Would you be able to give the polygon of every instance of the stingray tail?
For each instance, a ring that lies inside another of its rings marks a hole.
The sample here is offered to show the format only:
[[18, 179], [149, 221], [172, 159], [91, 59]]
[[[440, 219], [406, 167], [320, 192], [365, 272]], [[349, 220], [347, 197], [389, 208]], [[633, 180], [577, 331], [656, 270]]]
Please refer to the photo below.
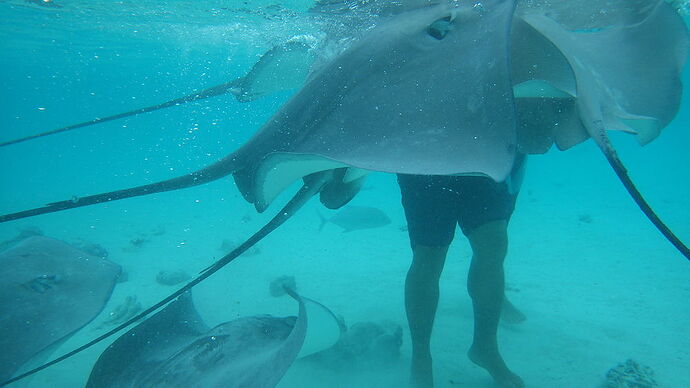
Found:
[[618, 157], [616, 152], [604, 131], [595, 140], [626, 189], [643, 212], [654, 225], [664, 236], [686, 259], [690, 260], [690, 250], [665, 224], [657, 215], [638, 190], [629, 176], [627, 170]]
[[201, 169], [185, 175], [163, 181], [135, 187], [83, 197], [51, 203], [41, 207], [9, 214], [0, 215], [0, 223], [50, 213], [86, 206], [128, 198], [181, 189], [199, 185], [219, 179], [233, 173], [237, 170], [239, 164], [234, 153], [215, 163]]
[[5, 381], [0, 381], [0, 387], [23, 379], [75, 355], [87, 349], [122, 330], [157, 310], [194, 287], [212, 275], [245, 252], [289, 219], [313, 196], [321, 190], [330, 177], [327, 172], [321, 172], [316, 178], [305, 184], [281, 210], [267, 224], [232, 251], [201, 272], [197, 277], [157, 303], [107, 332], [87, 343], [47, 363]]
[[30, 140], [89, 126], [153, 111], [179, 105], [227, 93], [235, 87], [237, 80], [229, 82], [211, 87], [198, 92], [183, 96], [163, 103], [105, 117], [98, 118], [52, 130], [47, 131], [32, 135], [4, 142], [0, 142], [0, 147], [6, 146], [23, 142]]
[[[225, 94], [230, 93], [240, 102], [248, 102], [274, 91], [289, 89], [301, 85], [306, 77], [311, 65], [311, 58], [309, 54], [313, 43], [298, 39], [273, 48], [263, 55], [246, 76], [193, 93], [158, 104], [130, 111], [79, 123], [0, 143], [0, 147], [11, 145], [34, 139], [106, 122], [162, 109]], [[266, 85], [260, 81], [261, 76], [267, 74], [272, 77], [285, 78], [285, 72], [291, 72], [287, 78], [292, 78], [296, 84], [281, 85], [272, 89], [266, 89]], [[258, 87], [256, 79], [259, 78]]]

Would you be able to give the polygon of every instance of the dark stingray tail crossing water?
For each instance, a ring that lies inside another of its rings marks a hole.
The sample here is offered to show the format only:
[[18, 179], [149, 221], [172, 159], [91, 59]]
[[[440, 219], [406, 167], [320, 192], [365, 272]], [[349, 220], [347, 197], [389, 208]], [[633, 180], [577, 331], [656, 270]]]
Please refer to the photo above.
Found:
[[12, 378], [6, 381], [0, 382], [1, 387], [21, 380], [83, 351], [122, 330], [157, 310], [181, 295], [206, 279], [221, 269], [257, 243], [289, 219], [313, 196], [319, 192], [330, 177], [331, 171], [318, 173], [311, 177], [284, 207], [271, 220], [239, 246], [204, 270], [194, 279], [162, 300], [123, 323], [89, 342], [49, 362]]
[[237, 79], [229, 82], [205, 89], [199, 92], [194, 93], [159, 104], [117, 114], [70, 125], [60, 128], [39, 133], [24, 137], [3, 142], [0, 142], [0, 147], [11, 145], [51, 135], [69, 131], [76, 129], [136, 115], [183, 104], [208, 98], [228, 93], [236, 85]]
[[260, 74], [266, 72], [278, 74], [283, 78], [285, 71], [289, 71], [298, 80], [304, 80], [308, 71], [308, 66], [298, 66], [290, 55], [307, 55], [312, 46], [299, 41], [291, 41], [286, 44], [275, 46], [261, 56], [259, 60], [245, 76], [180, 97], [158, 104], [108, 116], [98, 118], [27, 136], [3, 142], [0, 142], [0, 147], [21, 143], [27, 141], [115, 120], [184, 104], [230, 93], [240, 102], [248, 102], [274, 91], [298, 87], [301, 82], [297, 84], [286, 83], [285, 85], [269, 88], [264, 85], [257, 88], [253, 83]]
[[690, 250], [668, 227], [658, 216], [644, 198], [635, 185], [628, 174], [627, 170], [620, 160], [605, 131], [601, 131], [601, 134], [594, 139], [604, 154], [607, 160], [626, 189], [642, 211], [654, 225], [663, 235], [684, 257], [690, 261]]
[[238, 164], [234, 153], [214, 163], [201, 169], [185, 175], [154, 183], [110, 192], [92, 195], [84, 197], [76, 197], [72, 199], [51, 203], [45, 206], [0, 216], [0, 223], [50, 213], [122, 199], [191, 187], [207, 183], [221, 178], [231, 174], [236, 171]]

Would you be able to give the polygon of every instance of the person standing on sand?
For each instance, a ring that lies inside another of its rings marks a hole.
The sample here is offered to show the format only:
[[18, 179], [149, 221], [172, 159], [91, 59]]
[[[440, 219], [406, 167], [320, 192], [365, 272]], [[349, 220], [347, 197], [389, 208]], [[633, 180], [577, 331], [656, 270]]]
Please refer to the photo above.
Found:
[[524, 388], [523, 380], [508, 368], [499, 351], [497, 340], [499, 318], [516, 323], [523, 321], [525, 317], [505, 298], [503, 264], [507, 251], [508, 240], [507, 227], [509, 219], [513, 212], [525, 164], [525, 155], [518, 155], [511, 175], [505, 182], [496, 182], [485, 176], [448, 176], [398, 175], [413, 256], [405, 284], [405, 305], [412, 342], [411, 384], [416, 388], [433, 388], [433, 376], [430, 340], [439, 297], [439, 281], [449, 246], [453, 239], [457, 222], [469, 241], [473, 252], [467, 283], [469, 293], [472, 299], [474, 314], [474, 334], [473, 343], [468, 353], [470, 360], [488, 371], [500, 387], [507, 388]]

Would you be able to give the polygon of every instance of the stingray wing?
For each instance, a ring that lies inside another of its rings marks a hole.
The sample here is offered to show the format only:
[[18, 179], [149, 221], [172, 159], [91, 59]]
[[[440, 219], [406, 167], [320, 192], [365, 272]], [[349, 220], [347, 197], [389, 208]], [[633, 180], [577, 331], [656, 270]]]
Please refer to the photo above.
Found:
[[[395, 15], [387, 22], [367, 33], [361, 40], [314, 74], [307, 83], [237, 154], [245, 167], [235, 173], [236, 182], [245, 197], [262, 211], [287, 184], [313, 172], [342, 167], [410, 174], [483, 174], [498, 180], [504, 179], [511, 169], [515, 151], [515, 118], [508, 64], [509, 33], [513, 11], [513, 1], [485, 1], [483, 10], [464, 4], [457, 8], [446, 5], [427, 7]], [[443, 33], [434, 37], [434, 27]]]
[[120, 271], [119, 266], [103, 258], [96, 257], [79, 250], [61, 241], [41, 236], [28, 238], [0, 254], [0, 350], [0, 381], [6, 381], [25, 363], [40, 352], [65, 339], [96, 317], [102, 310], [110, 296]]
[[[645, 144], [657, 137], [661, 129], [673, 119], [679, 107], [682, 88], [680, 77], [688, 52], [688, 36], [686, 26], [673, 7], [662, 0], [635, 0], [628, 2], [619, 2], [615, 5], [605, 5], [607, 12], [595, 12], [589, 2], [558, 2], [552, 7], [544, 6], [519, 13], [521, 19], [551, 43], [537, 42], [541, 47], [550, 46], [535, 62], [544, 65], [549, 70], [530, 75], [534, 79], [541, 79], [576, 98], [576, 112], [589, 134], [597, 140], [601, 126], [594, 123], [603, 122], [604, 128], [621, 130], [636, 134], [640, 143]], [[570, 17], [566, 10], [580, 5], [590, 16], [586, 19], [581, 10]], [[566, 76], [568, 68], [572, 73], [572, 80]], [[560, 54], [553, 52], [555, 46]], [[517, 70], [521, 74], [526, 72]]]
[[[138, 325], [119, 338], [100, 356], [91, 373], [87, 387], [140, 387], [157, 386], [180, 387], [200, 386], [207, 387], [274, 387], [297, 357], [332, 345], [339, 339], [340, 329], [332, 312], [319, 303], [290, 292], [300, 305], [298, 317], [281, 318], [264, 315], [245, 317], [221, 324], [209, 330], [203, 323], [194, 306], [191, 293], [187, 292], [162, 310]], [[307, 313], [310, 327], [323, 334], [310, 339], [303, 350], [307, 332]]]

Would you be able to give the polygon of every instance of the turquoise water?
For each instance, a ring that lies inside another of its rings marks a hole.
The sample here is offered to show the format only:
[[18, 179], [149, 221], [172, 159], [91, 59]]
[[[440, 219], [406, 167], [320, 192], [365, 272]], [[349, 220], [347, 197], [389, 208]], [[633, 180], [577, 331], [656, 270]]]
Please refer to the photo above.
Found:
[[[556, 151], [530, 158], [526, 179], [511, 226], [511, 246], [507, 263], [508, 295], [529, 318], [523, 325], [500, 327], [505, 358], [531, 387], [595, 387], [608, 369], [630, 357], [654, 369], [661, 387], [690, 387], [690, 266], [647, 221], [623, 189], [595, 146], [588, 142], [565, 152]], [[318, 28], [303, 15], [307, 2], [284, 1], [276, 8], [271, 1], [56, 1], [63, 8], [47, 8], [19, 0], [0, 2], [0, 39], [1, 141], [157, 103], [242, 76], [265, 50], [295, 35], [318, 33]], [[257, 255], [243, 257], [195, 289], [195, 302], [210, 325], [250, 314], [294, 315], [297, 307], [288, 300], [270, 298], [267, 283], [279, 275], [295, 275], [302, 294], [321, 301], [350, 322], [388, 319], [405, 327], [401, 361], [391, 369], [378, 371], [348, 371], [347, 376], [296, 363], [280, 386], [399, 386], [405, 379], [410, 350], [403, 305], [403, 283], [410, 255], [397, 186], [392, 176], [376, 173], [353, 203], [383, 209], [393, 221], [386, 228], [342, 234], [333, 224], [318, 232], [317, 200], [312, 202], [287, 224], [260, 244]], [[0, 212], [7, 213], [73, 197], [151, 182], [195, 170], [238, 148], [290, 95], [283, 93], [245, 104], [223, 96], [0, 149]], [[129, 280], [117, 286], [104, 314], [115, 309], [127, 296], [135, 296], [146, 307], [174, 290], [155, 282], [158, 271], [182, 269], [193, 275], [227, 252], [221, 249], [224, 240], [239, 242], [258, 229], [279, 208], [277, 203], [260, 216], [242, 199], [230, 178], [198, 187], [0, 224], [0, 240], [9, 240], [26, 227], [39, 227], [46, 235], [72, 242], [83, 240], [101, 244], [128, 273]], [[638, 187], [669, 226], [685, 241], [690, 241], [690, 152], [690, 106], [686, 97], [676, 119], [655, 142], [641, 148], [632, 137], [616, 133], [612, 138]], [[465, 240], [457, 236], [442, 279], [442, 297], [432, 342], [438, 386], [490, 387], [490, 379], [463, 356], [471, 338], [471, 308], [464, 284], [470, 252]], [[81, 386], [104, 344], [38, 374], [29, 386]], [[55, 357], [102, 333], [103, 313], [53, 353]], [[147, 241], [140, 246], [132, 246], [135, 239]]]

